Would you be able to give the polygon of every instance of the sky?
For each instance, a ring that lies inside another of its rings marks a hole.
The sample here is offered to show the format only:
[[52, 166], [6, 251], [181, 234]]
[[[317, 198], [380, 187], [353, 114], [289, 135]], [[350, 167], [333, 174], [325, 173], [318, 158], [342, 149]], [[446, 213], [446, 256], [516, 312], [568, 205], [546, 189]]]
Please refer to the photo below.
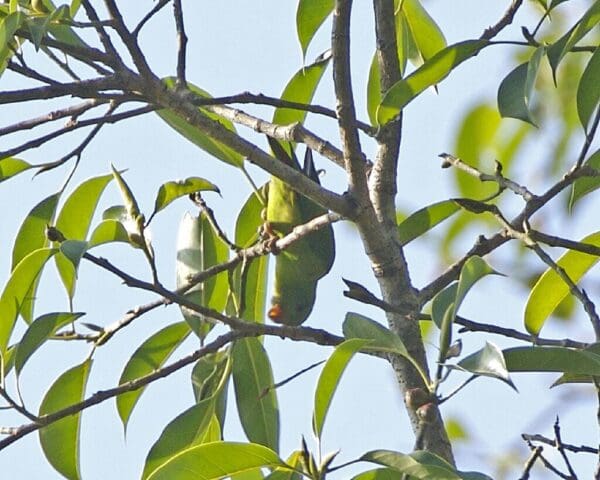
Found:
[[[278, 97], [289, 78], [303, 65], [295, 33], [295, 1], [245, 1], [183, 2], [189, 39], [188, 79], [217, 97], [249, 91]], [[548, 390], [554, 375], [522, 375], [515, 378], [519, 393], [492, 379], [479, 379], [442, 407], [444, 417], [460, 420], [474, 441], [455, 448], [459, 468], [492, 474], [491, 461], [517, 447], [524, 451], [518, 435], [523, 432], [550, 434], [555, 415], [560, 412], [566, 442], [596, 444], [596, 428], [580, 424], [580, 418], [594, 419], [594, 406], [589, 389], [576, 387]], [[237, 208], [250, 193], [250, 187], [234, 168], [223, 165], [181, 138], [153, 114], [108, 127], [89, 145], [72, 186], [91, 176], [108, 173], [112, 162], [118, 169], [127, 168], [126, 179], [146, 213], [151, 211], [158, 186], [165, 181], [201, 175], [219, 186], [222, 196], [208, 193], [204, 196], [224, 228], [232, 232]], [[456, 194], [451, 175], [439, 167], [438, 153], [450, 150], [462, 114], [483, 98], [494, 99], [500, 80], [516, 65], [510, 49], [495, 47], [464, 64], [441, 85], [438, 94], [427, 92], [406, 108], [400, 166], [398, 207], [408, 212]], [[378, 447], [410, 452], [414, 440], [390, 366], [377, 359], [357, 356], [346, 371], [327, 419], [322, 447], [324, 453], [340, 449], [339, 462], [344, 462]], [[148, 387], [132, 416], [125, 439], [113, 400], [84, 412], [82, 421], [81, 468], [83, 479], [139, 477], [146, 453], [168, 422], [193, 403], [188, 368]], [[307, 325], [340, 333], [345, 311], [351, 310], [384, 322], [382, 312], [343, 298], [341, 277], [359, 281], [372, 290], [378, 290], [356, 234], [348, 224], [336, 224], [337, 258], [331, 273], [320, 283], [317, 304]], [[88, 312], [84, 321], [104, 325], [119, 319], [128, 310], [155, 298], [144, 292], [131, 292], [116, 279], [85, 262], [80, 269], [74, 310]], [[97, 350], [87, 393], [116, 385], [125, 362], [141, 342], [165, 325], [182, 320], [178, 310], [171, 306], [146, 315]], [[60, 169], [34, 178], [28, 172], [0, 186], [0, 205], [11, 205], [0, 232], [0, 280], [9, 273], [9, 252], [18, 227], [35, 202], [59, 188], [68, 170]], [[460, 310], [468, 318], [520, 328], [526, 294], [511, 278], [493, 277], [479, 283]], [[439, 22], [449, 44], [476, 36], [499, 18], [508, 2], [445, 1], [433, 0], [425, 3], [431, 15]], [[90, 345], [54, 342], [35, 354], [19, 382], [26, 404], [35, 411], [46, 389], [62, 371], [82, 361], [89, 352]], [[282, 419], [281, 452], [284, 457], [300, 446], [301, 434], [312, 440], [311, 411], [318, 368], [277, 390]], [[352, 28], [353, 79], [359, 116], [366, 118], [364, 99], [366, 77], [374, 46], [370, 1], [355, 0]], [[0, 470], [6, 478], [61, 478], [45, 463], [36, 434], [30, 435], [0, 453]], [[174, 75], [177, 52], [169, 7], [145, 29], [140, 41], [151, 65], [159, 76]], [[192, 206], [182, 199], [170, 206], [153, 221], [152, 236], [161, 277], [166, 285], [174, 285], [175, 235], [181, 216]], [[330, 349], [269, 338], [265, 340], [277, 382], [330, 354]], [[442, 266], [429, 243], [408, 246], [407, 255], [414, 285], [424, 286]], [[67, 309], [66, 297], [55, 273], [48, 271], [41, 282], [38, 313]], [[98, 248], [97, 252], [128, 271], [148, 279], [148, 272], [141, 254], [124, 246]], [[52, 161], [77, 144], [80, 133], [20, 156], [30, 162]], [[45, 102], [30, 107], [12, 106], [2, 108], [1, 125], [53, 108], [58, 102]], [[322, 183], [340, 193], [344, 190], [345, 173], [318, 157], [318, 167], [326, 169]], [[337, 139], [337, 127], [332, 121], [309, 117], [307, 126], [327, 138]], [[528, 2], [504, 37], [518, 37], [520, 24], [533, 25], [532, 2]], [[315, 103], [333, 107], [330, 69], [315, 96]], [[329, 22], [314, 41], [306, 57], [310, 60], [328, 48]], [[232, 403], [226, 427], [225, 438], [243, 440]], [[151, 3], [123, 2], [124, 18], [135, 18]], [[119, 193], [114, 185], [108, 187], [98, 211], [120, 202]], [[467, 354], [482, 347], [486, 338], [478, 335], [463, 335]], [[19, 78], [8, 73], [0, 79], [1, 90], [22, 88]], [[2, 410], [0, 425], [18, 425], [25, 420]], [[197, 348], [193, 339], [188, 339], [172, 358], [179, 358]], [[270, 118], [269, 109], [244, 107], [247, 111]], [[239, 132], [265, 146], [265, 140], [240, 127]], [[583, 336], [589, 333], [581, 319], [573, 329]], [[567, 336], [560, 324], [544, 333]], [[497, 336], [491, 340], [503, 347], [515, 344]], [[251, 167], [257, 183], [268, 178]], [[537, 179], [531, 172], [524, 172], [523, 181]], [[365, 142], [365, 151], [372, 158], [373, 145]], [[331, 478], [348, 478], [352, 469]], [[589, 224], [576, 234], [589, 233]], [[458, 376], [447, 388], [459, 383]]]

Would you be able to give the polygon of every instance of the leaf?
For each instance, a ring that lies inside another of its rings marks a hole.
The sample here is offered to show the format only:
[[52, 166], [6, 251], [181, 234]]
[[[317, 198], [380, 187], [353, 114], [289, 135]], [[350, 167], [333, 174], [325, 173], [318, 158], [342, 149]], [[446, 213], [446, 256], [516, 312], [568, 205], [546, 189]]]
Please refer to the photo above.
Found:
[[26, 17], [21, 11], [9, 13], [7, 16], [0, 20], [0, 76], [1, 76], [14, 52], [13, 48], [15, 43], [13, 37], [24, 21]]
[[147, 480], [199, 480], [216, 480], [257, 468], [286, 468], [285, 463], [279, 458], [275, 452], [264, 446], [250, 443], [218, 442], [214, 442], [191, 447], [172, 457], [150, 476]]
[[600, 88], [598, 80], [600, 77], [600, 46], [594, 52], [587, 65], [582, 75], [578, 86], [577, 95], [577, 110], [580, 121], [585, 131], [588, 132], [590, 118], [600, 102]]
[[[524, 323], [527, 331], [533, 335], [537, 336], [548, 318], [564, 298], [570, 294], [570, 288], [553, 269], [549, 268], [541, 276], [531, 290], [526, 305], [524, 315]], [[585, 273], [598, 262], [599, 257], [576, 251], [569, 250], [555, 263], [562, 268], [574, 283], [578, 283]], [[596, 232], [585, 237], [581, 242], [600, 247], [600, 232]]]
[[[190, 276], [194, 275], [210, 267], [228, 261], [228, 247], [215, 233], [204, 212], [200, 212], [198, 217], [186, 213], [180, 223], [177, 240], [176, 283], [178, 289], [188, 284]], [[221, 312], [225, 307], [227, 299], [227, 280], [226, 273], [222, 273], [194, 286], [185, 293], [185, 298], [199, 305], [212, 308]], [[197, 336], [203, 341], [214, 324], [199, 313], [186, 307], [181, 307], [183, 316]]]
[[458, 363], [459, 367], [469, 372], [479, 375], [500, 379], [516, 390], [516, 388], [511, 380], [503, 352], [495, 345], [487, 341], [484, 348], [466, 357]]
[[[108, 184], [114, 176], [109, 174], [91, 178], [80, 184], [67, 199], [58, 214], [55, 226], [68, 240], [82, 241], [86, 239], [92, 219], [101, 195]], [[65, 254], [71, 262], [61, 255], [54, 257], [60, 277], [70, 299], [75, 295], [75, 280], [77, 267], [80, 257], [73, 261], [77, 257], [72, 258]]]
[[[284, 468], [282, 469], [275, 469], [268, 475], [263, 480], [302, 480], [303, 476], [299, 473], [288, 468]], [[299, 451], [294, 451], [286, 460], [286, 464], [298, 470], [302, 470], [302, 453]]]
[[206, 398], [216, 395], [215, 414], [219, 423], [220, 430], [224, 427], [226, 412], [228, 392], [228, 385], [231, 375], [231, 358], [228, 350], [224, 350], [200, 358], [196, 363], [192, 371], [191, 378], [195, 399], [197, 403]]
[[446, 41], [442, 32], [436, 23], [424, 8], [419, 0], [402, 0], [402, 11], [415, 43], [417, 49], [425, 62], [447, 46]]
[[[315, 91], [331, 58], [331, 54], [328, 50], [311, 64], [302, 68], [290, 79], [281, 95], [281, 100], [306, 104], [310, 103], [313, 97]], [[297, 122], [302, 123], [306, 117], [307, 112], [303, 110], [293, 109], [279, 107], [275, 109], [272, 122], [279, 125], [287, 125]]]
[[133, 193], [128, 185], [123, 178], [120, 172], [111, 164], [112, 174], [118, 185], [125, 207], [127, 214], [129, 218], [135, 221], [139, 218], [141, 214], [138, 203]]
[[81, 259], [88, 249], [88, 242], [79, 240], [66, 240], [61, 243], [59, 248], [60, 252], [55, 258], [56, 264], [60, 266], [59, 270], [70, 301], [74, 296], [78, 268]]
[[[600, 187], [600, 175], [597, 176], [583, 177], [576, 180], [573, 184], [569, 201], [569, 209], [572, 209], [579, 200], [586, 195], [594, 191]], [[585, 161], [584, 166], [590, 167], [600, 172], [600, 149], [595, 152]]]
[[232, 370], [238, 411], [244, 432], [250, 441], [264, 445], [275, 451], [279, 449], [279, 413], [277, 399], [275, 390], [271, 388], [274, 383], [270, 362], [266, 352], [264, 348], [258, 339], [252, 337], [241, 339], [236, 341], [232, 349], [233, 370]]
[[[226, 163], [239, 168], [243, 167], [244, 159], [239, 153], [214, 139], [209, 136], [201, 130], [194, 126], [189, 124], [186, 120], [180, 117], [170, 110], [163, 109], [156, 111], [156, 114], [168, 124], [172, 128], [188, 140], [212, 156]], [[219, 123], [232, 132], [236, 132], [235, 128], [232, 123], [218, 115], [203, 109], [199, 107], [199, 113], [210, 119]], [[192, 93], [201, 98], [212, 98], [207, 92], [196, 86], [188, 82], [187, 86]], [[176, 79], [173, 77], [168, 77], [162, 80], [168, 89], [175, 89]]]
[[501, 83], [498, 92], [498, 108], [502, 117], [507, 118], [514, 118], [522, 120], [536, 126], [531, 115], [530, 102], [541, 59], [545, 52], [545, 47], [539, 47], [535, 52], [529, 61], [518, 66], [505, 77]]
[[[119, 380], [119, 386], [149, 374], [162, 367], [171, 354], [187, 337], [190, 331], [188, 325], [184, 322], [179, 322], [166, 327], [151, 336], [141, 344], [128, 361]], [[142, 388], [121, 394], [116, 399], [117, 409], [125, 431], [126, 430], [128, 422], [135, 406], [145, 389], [143, 386]]]
[[377, 120], [380, 125], [384, 125], [398, 116], [403, 108], [427, 88], [438, 83], [449, 75], [451, 71], [464, 61], [478, 54], [480, 50], [490, 44], [484, 40], [471, 40], [458, 43], [445, 48], [432, 57], [414, 72], [391, 87], [385, 95], [377, 111]]
[[296, 24], [298, 39], [301, 47], [303, 60], [304, 61], [309, 44], [320, 27], [333, 10], [334, 4], [334, 0], [299, 0], [296, 15]]
[[84, 313], [58, 312], [45, 314], [39, 317], [29, 326], [18, 345], [15, 355], [15, 368], [17, 375], [19, 375], [28, 359], [39, 347], [62, 327], [73, 322], [85, 314]]
[[18, 158], [8, 157], [0, 160], [0, 183], [22, 172], [32, 168], [32, 165]]
[[508, 370], [512, 372], [559, 372], [580, 375], [600, 376], [600, 355], [594, 353], [586, 350], [580, 350], [563, 347], [519, 347], [507, 349], [503, 351], [504, 356]]
[[377, 469], [369, 470], [361, 473], [355, 476], [353, 476], [351, 480], [398, 480], [399, 474], [397, 470], [389, 468], [379, 468]]
[[129, 235], [122, 223], [116, 220], [104, 220], [97, 225], [91, 234], [88, 247], [89, 249], [106, 243], [119, 242], [129, 243]]
[[[79, 471], [79, 446], [81, 413], [79, 412], [52, 423], [40, 429], [39, 434], [40, 443], [47, 459], [56, 471], [70, 480], [77, 480], [81, 478]], [[93, 360], [86, 361], [64, 372], [52, 385], [45, 395], [40, 407], [39, 414], [41, 416], [50, 414], [82, 401], [85, 392], [85, 388]]]
[[325, 419], [341, 377], [352, 357], [363, 347], [370, 342], [369, 340], [360, 338], [353, 338], [345, 341], [337, 346], [332, 354], [327, 361], [319, 377], [315, 393], [314, 401], [313, 420], [313, 430], [317, 438], [320, 439], [322, 434]]
[[149, 478], [167, 462], [173, 457], [189, 448], [202, 443], [201, 441], [204, 433], [209, 426], [214, 411], [215, 401], [214, 397], [210, 397], [191, 407], [179, 415], [166, 426], [159, 438], [153, 445], [147, 455], [142, 476], [142, 480]]
[[26, 297], [48, 259], [56, 253], [58, 249], [47, 248], [43, 248], [34, 251], [21, 260], [12, 272], [8, 280], [0, 297], [0, 352], [2, 355], [6, 354], [8, 344], [20, 307], [23, 303]]
[[552, 69], [553, 75], [556, 79], [556, 71], [561, 60], [592, 28], [600, 22], [600, 2], [594, 1], [590, 7], [569, 31], [562, 37], [547, 49], [547, 55]]
[[405, 245], [422, 235], [455, 213], [460, 210], [460, 206], [451, 199], [432, 204], [417, 211], [412, 214], [398, 225], [398, 231], [401, 245]]
[[190, 177], [183, 180], [166, 182], [160, 187], [156, 197], [154, 210], [152, 216], [178, 198], [193, 193], [200, 191], [213, 191], [220, 193], [219, 188], [214, 184], [203, 178], [197, 177]]
[[425, 384], [429, 384], [427, 376], [421, 367], [408, 352], [400, 337], [377, 322], [359, 314], [352, 312], [348, 312], [343, 323], [343, 332], [346, 339], [357, 338], [370, 340], [370, 343], [363, 348], [366, 350], [372, 350], [400, 355], [410, 361], [416, 369], [421, 375]]

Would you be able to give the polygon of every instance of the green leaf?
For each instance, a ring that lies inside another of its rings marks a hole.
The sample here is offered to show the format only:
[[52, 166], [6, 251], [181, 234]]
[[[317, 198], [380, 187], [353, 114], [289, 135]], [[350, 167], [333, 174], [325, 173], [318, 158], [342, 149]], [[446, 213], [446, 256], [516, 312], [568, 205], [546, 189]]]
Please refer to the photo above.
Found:
[[334, 0], [299, 0], [296, 15], [296, 23], [298, 39], [301, 47], [303, 60], [304, 61], [309, 44], [318, 30], [333, 10], [334, 4]]
[[[263, 479], [268, 480], [302, 480], [303, 476], [296, 471], [291, 470], [287, 468], [282, 469], [275, 469], [268, 475]], [[302, 470], [302, 453], [299, 451], [294, 451], [286, 460], [286, 464], [297, 469], [298, 470]]]
[[[600, 187], [600, 175], [598, 176], [583, 177], [578, 179], [573, 183], [569, 204], [569, 209], [572, 209], [576, 202], [589, 193], [594, 191]], [[584, 166], [590, 167], [596, 170], [600, 171], [600, 149], [595, 152], [584, 162]]]
[[57, 312], [43, 315], [37, 318], [28, 328], [18, 345], [15, 355], [15, 368], [17, 375], [19, 375], [28, 359], [39, 347], [62, 327], [73, 322], [85, 314], [83, 313]]
[[[205, 134], [204, 132], [193, 126], [170, 110], [156, 110], [157, 115], [176, 131], [191, 142], [214, 157], [228, 164], [238, 167], [243, 167], [244, 159], [239, 153]], [[231, 122], [209, 111], [199, 108], [199, 112], [210, 119], [219, 123], [232, 132], [236, 132], [235, 128]], [[201, 98], [212, 98], [207, 92], [196, 86], [188, 82], [188, 87], [191, 92]], [[175, 89], [176, 79], [173, 77], [162, 79], [168, 89]]]
[[123, 178], [120, 172], [112, 165], [111, 166], [113, 176], [116, 181], [120, 191], [125, 207], [127, 214], [129, 218], [135, 221], [139, 218], [141, 214], [138, 203], [133, 193], [128, 185]]
[[320, 439], [322, 434], [324, 423], [335, 392], [340, 381], [342, 375], [353, 356], [363, 347], [369, 343], [369, 339], [355, 338], [345, 341], [337, 346], [332, 354], [327, 361], [319, 377], [315, 393], [314, 401], [313, 420], [313, 430], [317, 438]]
[[191, 447], [172, 457], [150, 476], [147, 480], [215, 480], [258, 468], [286, 468], [285, 464], [274, 451], [261, 445], [229, 442], [214, 442]]
[[[81, 478], [79, 471], [79, 446], [81, 413], [76, 413], [44, 427], [39, 430], [39, 439], [45, 456], [54, 469], [69, 480], [77, 480]], [[50, 414], [82, 401], [84, 396], [87, 381], [93, 360], [86, 361], [66, 371], [55, 381], [47, 392], [42, 401], [39, 411], [40, 416]]]
[[459, 362], [458, 366], [462, 369], [475, 374], [500, 379], [516, 390], [516, 388], [511, 380], [505, 358], [502, 351], [495, 345], [487, 341], [484, 348], [468, 356]]
[[[178, 289], [190, 282], [188, 278], [212, 266], [225, 262], [228, 258], [228, 246], [217, 236], [203, 211], [196, 217], [186, 213], [180, 223], [177, 240], [176, 283]], [[224, 272], [196, 285], [186, 292], [185, 297], [199, 305], [212, 308], [221, 312], [225, 307], [227, 299], [227, 274]], [[186, 307], [180, 307], [184, 318], [202, 341], [215, 324], [202, 315]]]
[[382, 125], [387, 123], [397, 117], [406, 105], [429, 87], [437, 84], [451, 73], [453, 69], [466, 60], [478, 54], [480, 50], [490, 44], [484, 40], [471, 40], [458, 43], [445, 48], [435, 55], [407, 77], [393, 85], [385, 95], [377, 111], [377, 122]]
[[591, 116], [600, 103], [600, 88], [598, 80], [600, 77], [600, 46], [594, 52], [587, 65], [582, 75], [578, 86], [577, 95], [577, 109], [580, 122], [587, 133]]
[[460, 210], [460, 206], [451, 199], [432, 204], [415, 212], [398, 224], [398, 229], [401, 245], [405, 245], [422, 235], [455, 213]]
[[89, 249], [106, 243], [119, 242], [129, 243], [129, 235], [122, 223], [116, 220], [104, 220], [97, 225], [90, 236], [89, 245]]
[[[162, 367], [171, 354], [187, 337], [190, 331], [188, 325], [184, 322], [179, 322], [165, 327], [144, 341], [133, 354], [126, 365], [119, 380], [119, 386], [149, 374]], [[135, 406], [145, 389], [145, 387], [127, 392], [117, 396], [116, 401], [117, 409], [124, 428], [126, 430], [128, 422]]]
[[530, 104], [533, 89], [538, 72], [541, 59], [545, 52], [545, 47], [539, 47], [528, 62], [520, 65], [508, 74], [501, 83], [498, 92], [498, 108], [502, 117], [516, 118], [536, 126], [531, 115]]
[[[196, 363], [192, 371], [191, 378], [195, 399], [197, 403], [209, 397], [216, 395], [215, 406], [215, 414], [219, 424], [219, 430], [223, 429], [225, 421], [227, 404], [228, 390], [227, 386], [230, 380], [231, 368], [230, 354], [228, 350], [223, 350], [200, 358]], [[221, 440], [220, 436], [217, 440]]]
[[173, 457], [189, 448], [202, 443], [202, 439], [205, 432], [209, 426], [213, 415], [215, 404], [215, 400], [212, 396], [187, 409], [179, 415], [166, 426], [158, 440], [152, 446], [147, 456], [142, 476], [142, 480], [149, 478], [167, 462]]
[[8, 179], [22, 172], [32, 168], [32, 165], [18, 158], [8, 157], [0, 160], [0, 182]]
[[377, 469], [369, 470], [361, 473], [351, 478], [351, 480], [398, 480], [399, 474], [397, 470], [389, 468], [379, 468]]
[[59, 248], [60, 253], [54, 257], [59, 270], [70, 301], [74, 297], [78, 268], [81, 259], [88, 249], [88, 242], [79, 240], [66, 240], [61, 243]]
[[595, 26], [600, 22], [600, 2], [594, 1], [590, 7], [569, 31], [562, 37], [547, 49], [547, 54], [552, 70], [554, 78], [556, 75], [556, 71], [560, 62], [569, 51]]
[[600, 376], [600, 355], [596, 354], [591, 351], [574, 349], [563, 347], [519, 347], [507, 349], [503, 351], [504, 356], [508, 370], [512, 372], [559, 372], [580, 375]]
[[[528, 332], [537, 336], [548, 318], [564, 298], [570, 294], [570, 288], [553, 269], [549, 268], [541, 276], [531, 290], [524, 312], [524, 323]], [[599, 257], [576, 251], [569, 250], [555, 263], [562, 268], [574, 283], [578, 283], [585, 273], [598, 262]], [[600, 231], [587, 236], [580, 241], [596, 246], [600, 246]]]
[[402, 356], [411, 362], [416, 369], [421, 375], [425, 384], [429, 384], [427, 376], [418, 363], [412, 357], [408, 352], [400, 337], [377, 322], [359, 314], [352, 312], [348, 312], [343, 323], [343, 332], [346, 339], [358, 338], [370, 340], [370, 343], [365, 346], [363, 350], [372, 350], [381, 352], [385, 352]]
[[22, 12], [18, 11], [9, 14], [0, 21], [0, 76], [1, 76], [14, 53], [15, 42], [13, 37], [24, 21], [26, 17]]
[[402, 10], [416, 47], [425, 62], [447, 46], [446, 41], [442, 32], [439, 27], [422, 5], [419, 0], [402, 0]]
[[21, 260], [12, 272], [8, 280], [0, 297], [0, 353], [4, 355], [6, 352], [9, 340], [20, 308], [48, 259], [56, 253], [58, 249], [47, 248], [43, 248], [34, 251]]
[[220, 193], [219, 188], [215, 185], [204, 178], [196, 177], [190, 177], [183, 180], [166, 182], [160, 187], [156, 197], [153, 215], [164, 208], [176, 199], [186, 195], [200, 191], [213, 191]]
[[237, 406], [242, 426], [246, 435], [251, 442], [258, 443], [277, 451], [279, 447], [279, 413], [276, 392], [272, 387], [274, 383], [270, 361], [264, 348], [257, 338], [250, 337], [236, 341], [232, 349], [233, 369], [233, 377]]

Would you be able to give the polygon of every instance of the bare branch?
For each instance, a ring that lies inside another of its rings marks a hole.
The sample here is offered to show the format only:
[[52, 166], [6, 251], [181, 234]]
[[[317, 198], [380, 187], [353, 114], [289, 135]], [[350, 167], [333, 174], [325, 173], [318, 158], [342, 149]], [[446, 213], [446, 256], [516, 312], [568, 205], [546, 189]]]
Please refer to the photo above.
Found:
[[139, 33], [145, 24], [165, 6], [172, 0], [159, 0], [155, 6], [142, 18], [136, 27], [132, 32], [133, 37], [138, 37]]
[[173, 7], [175, 23], [176, 28], [178, 45], [177, 62], [177, 86], [180, 88], [187, 88], [186, 75], [186, 50], [188, 39], [185, 32], [182, 5], [181, 0], [173, 0]]
[[480, 37], [480, 39], [490, 40], [500, 33], [504, 28], [511, 24], [518, 10], [521, 6], [524, 0], [513, 0], [510, 6], [499, 21], [494, 25], [489, 27], [484, 31]]

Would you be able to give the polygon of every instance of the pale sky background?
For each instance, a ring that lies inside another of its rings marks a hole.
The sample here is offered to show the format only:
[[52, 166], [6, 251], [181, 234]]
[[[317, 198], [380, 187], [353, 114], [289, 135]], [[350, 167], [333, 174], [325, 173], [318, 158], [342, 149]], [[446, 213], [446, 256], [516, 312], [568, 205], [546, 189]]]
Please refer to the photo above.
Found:
[[[247, 91], [277, 96], [302, 62], [295, 31], [295, 1], [213, 2], [183, 2], [189, 42], [188, 80], [218, 97]], [[441, 408], [445, 416], [460, 419], [474, 440], [466, 446], [454, 445], [459, 468], [492, 474], [491, 460], [517, 446], [526, 454], [519, 437], [522, 432], [551, 434], [555, 414], [560, 414], [565, 442], [597, 445], [594, 397], [592, 389], [571, 386], [548, 390], [556, 375], [514, 375], [519, 395], [497, 380], [479, 379]], [[152, 114], [105, 128], [86, 151], [72, 187], [89, 177], [110, 172], [110, 164], [129, 169], [125, 176], [145, 212], [151, 212], [158, 187], [165, 181], [194, 176], [204, 177], [220, 186], [222, 197], [209, 193], [204, 196], [225, 229], [232, 233], [237, 209], [251, 190], [237, 170], [208, 157]], [[494, 100], [499, 82], [516, 64], [508, 47], [492, 47], [460, 67], [440, 87], [438, 95], [428, 91], [406, 109], [397, 205], [408, 212], [456, 194], [451, 173], [439, 168], [438, 153], [453, 150], [453, 137], [463, 113], [482, 99]], [[137, 478], [141, 474], [145, 455], [167, 423], [193, 403], [189, 367], [147, 388], [129, 422], [126, 442], [113, 400], [84, 411], [82, 423], [81, 470], [84, 479]], [[341, 449], [337, 464], [348, 461], [369, 450], [384, 448], [409, 452], [414, 440], [390, 366], [379, 360], [357, 356], [345, 373], [325, 426], [323, 452]], [[338, 252], [334, 270], [320, 283], [317, 304], [307, 324], [340, 333], [345, 311], [353, 310], [384, 322], [382, 312], [343, 298], [341, 277], [357, 280], [378, 291], [356, 235], [348, 225], [335, 226]], [[119, 319], [127, 310], [154, 299], [149, 293], [128, 290], [119, 280], [84, 262], [80, 270], [74, 310], [88, 312], [83, 321], [104, 325]], [[178, 308], [168, 307], [143, 316], [97, 351], [86, 395], [115, 386], [128, 357], [146, 338], [166, 325], [181, 320]], [[29, 172], [0, 185], [0, 203], [5, 209], [0, 237], [0, 279], [6, 279], [14, 236], [25, 215], [40, 199], [59, 189], [67, 170], [60, 169], [33, 179]], [[511, 278], [489, 277], [475, 287], [460, 312], [471, 319], [521, 328], [526, 294]], [[20, 386], [28, 408], [36, 411], [45, 391], [62, 371], [83, 361], [90, 347], [83, 344], [54, 342], [39, 350], [24, 369]], [[449, 44], [477, 36], [500, 17], [509, 2], [451, 1], [426, 1], [429, 12], [439, 22]], [[284, 458], [300, 445], [301, 434], [312, 440], [311, 413], [318, 368], [278, 390], [282, 424], [280, 453]], [[366, 77], [374, 46], [371, 1], [356, 0], [353, 14], [352, 41], [355, 96], [360, 117], [367, 119], [364, 101]], [[1, 478], [60, 479], [44, 458], [35, 433], [0, 452]], [[176, 227], [190, 203], [183, 199], [170, 206], [153, 221], [152, 232], [161, 279], [167, 285], [174, 285]], [[176, 56], [170, 6], [145, 28], [141, 43], [155, 72], [161, 76], [174, 75]], [[329, 355], [331, 349], [266, 338], [276, 382]], [[441, 266], [430, 244], [415, 241], [407, 250], [413, 281], [419, 288], [432, 279]], [[53, 270], [48, 267], [40, 287], [37, 313], [67, 310], [66, 296]], [[123, 245], [95, 250], [131, 273], [149, 278], [142, 254]], [[54, 160], [75, 146], [82, 132], [20, 156], [31, 163]], [[582, 315], [567, 327], [549, 325], [544, 336], [591, 338]], [[344, 191], [344, 173], [317, 157], [318, 167], [327, 169], [322, 183], [340, 193]], [[333, 121], [310, 117], [307, 126], [337, 144], [337, 127]], [[502, 38], [519, 38], [520, 25], [535, 25], [530, 2]], [[314, 40], [307, 57], [310, 61], [328, 47], [329, 22]], [[333, 107], [329, 68], [315, 98], [315, 102]], [[2, 108], [2, 126], [24, 118], [28, 108], [14, 105]], [[233, 407], [228, 412], [226, 439], [244, 440]], [[125, 18], [135, 17], [152, 2], [122, 2]], [[121, 201], [115, 185], [109, 185], [97, 212]], [[483, 347], [484, 336], [464, 334], [465, 354]], [[598, 228], [597, 221], [584, 219], [570, 237], [576, 239]], [[0, 80], [1, 90], [20, 88], [19, 78], [7, 72]], [[519, 181], [541, 191], [534, 172], [525, 168]], [[0, 425], [20, 425], [24, 419], [1, 410]], [[172, 357], [172, 361], [196, 349], [195, 339], [189, 339]], [[533, 165], [542, 165], [543, 159], [536, 160], [541, 141], [528, 146]], [[582, 479], [591, 474], [594, 459], [581, 457], [588, 470], [579, 470]], [[271, 118], [270, 109], [241, 106], [245, 110]], [[31, 116], [51, 109], [49, 101], [31, 108]], [[491, 340], [502, 348], [518, 344], [495, 336]], [[343, 479], [360, 470], [353, 467], [330, 477]], [[265, 146], [265, 140], [240, 127], [238, 131]], [[442, 391], [449, 392], [462, 378], [455, 374]], [[373, 144], [364, 143], [365, 152], [372, 158]], [[574, 0], [568, 4], [580, 10], [584, 2]], [[17, 138], [0, 141], [3, 150]], [[267, 178], [251, 168], [258, 182]], [[502, 272], [502, 263], [491, 264]], [[548, 478], [538, 470], [536, 478]], [[568, 407], [561, 403], [568, 394]]]

